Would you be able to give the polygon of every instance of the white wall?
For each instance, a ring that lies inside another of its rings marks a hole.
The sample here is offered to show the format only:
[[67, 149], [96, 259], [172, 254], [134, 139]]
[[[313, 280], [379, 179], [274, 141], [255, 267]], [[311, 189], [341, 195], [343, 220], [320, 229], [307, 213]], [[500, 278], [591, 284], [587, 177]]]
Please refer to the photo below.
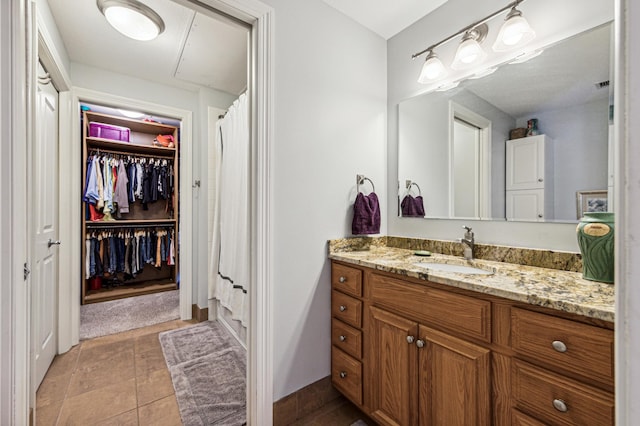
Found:
[[[397, 153], [398, 118], [397, 105], [403, 100], [425, 92], [430, 87], [420, 85], [417, 80], [423, 59], [412, 61], [411, 55], [465, 27], [475, 19], [479, 19], [503, 7], [505, 3], [501, 0], [487, 0], [479, 3], [466, 0], [450, 0], [439, 8], [389, 40], [388, 45], [388, 109], [389, 113], [388, 132], [388, 154], [387, 183], [389, 188], [395, 188], [398, 180]], [[534, 2], [523, 2], [519, 7], [537, 33], [537, 37], [530, 47], [550, 43], [609, 21], [613, 18], [613, 0], [568, 0], [561, 2], [550, 0], [539, 0]], [[488, 221], [469, 222], [476, 232], [476, 238], [479, 243], [491, 243], [560, 250], [578, 251], [575, 235], [575, 225], [550, 223], [540, 224]], [[409, 220], [390, 215], [388, 223], [389, 234], [413, 237], [425, 237], [451, 240], [461, 237], [461, 225], [468, 221], [444, 220]], [[451, 42], [438, 49], [438, 53], [446, 64], [448, 56], [452, 57], [457, 43]], [[489, 57], [487, 65], [505, 60], [504, 56], [494, 55]], [[394, 191], [388, 199], [389, 213], [395, 206]], [[487, 37], [486, 45], [491, 45], [491, 37], [495, 37], [495, 30]], [[489, 24], [497, 29], [497, 24]]]
[[387, 189], [385, 183], [386, 153], [386, 45], [383, 39], [318, 0], [266, 0], [275, 9], [275, 123], [273, 177], [273, 296], [274, 401], [330, 374], [330, 266], [327, 256], [327, 240], [350, 235], [356, 173], [361, 173], [372, 179], [381, 201], [383, 227], [380, 232], [385, 233]]
[[608, 127], [609, 101], [607, 96], [586, 104], [554, 110], [536, 112], [517, 119], [516, 127], [526, 127], [527, 118], [536, 117], [539, 121], [539, 130], [553, 140], [554, 160], [554, 220], [577, 220], [576, 203], [576, 190], [606, 190], [608, 181]]

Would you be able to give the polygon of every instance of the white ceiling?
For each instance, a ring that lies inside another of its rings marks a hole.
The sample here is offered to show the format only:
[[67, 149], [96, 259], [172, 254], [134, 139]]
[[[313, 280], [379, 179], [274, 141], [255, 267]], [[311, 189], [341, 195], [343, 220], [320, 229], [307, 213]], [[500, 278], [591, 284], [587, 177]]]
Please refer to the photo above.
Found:
[[385, 39], [389, 39], [421, 18], [434, 10], [446, 2], [447, 0], [338, 0], [323, 0], [323, 1], [381, 36]]
[[570, 106], [584, 104], [593, 100], [610, 96], [608, 88], [598, 89], [594, 84], [609, 80], [610, 66], [610, 49], [611, 25], [606, 25], [565, 40], [545, 50], [541, 55], [523, 63], [503, 66], [495, 73], [478, 80], [467, 80], [461, 86], [471, 91], [488, 102], [515, 118], [540, 111], [557, 109]]
[[108, 24], [93, 0], [48, 0], [53, 15], [71, 61], [110, 71], [141, 78], [173, 86], [189, 89], [203, 86], [238, 95], [247, 87], [247, 62], [248, 30], [223, 18], [205, 15], [168, 0], [141, 0], [157, 12], [165, 22], [165, 31], [153, 41], [143, 42], [130, 39], [120, 34]]

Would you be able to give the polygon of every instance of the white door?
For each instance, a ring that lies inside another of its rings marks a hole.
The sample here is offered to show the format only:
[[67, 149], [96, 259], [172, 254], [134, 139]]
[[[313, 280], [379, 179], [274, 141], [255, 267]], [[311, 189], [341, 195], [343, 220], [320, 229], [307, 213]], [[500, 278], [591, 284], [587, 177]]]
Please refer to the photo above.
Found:
[[36, 106], [35, 141], [31, 154], [30, 189], [31, 232], [32, 256], [31, 262], [32, 278], [32, 325], [31, 329], [34, 367], [34, 388], [38, 388], [56, 353], [57, 339], [58, 247], [57, 243], [58, 237], [57, 225], [58, 219], [58, 94], [41, 64], [39, 64]]
[[458, 218], [478, 218], [480, 214], [479, 210], [480, 204], [480, 129], [477, 127], [465, 121], [455, 118], [454, 123], [453, 150], [453, 179], [452, 183], [453, 193], [453, 217]]
[[508, 140], [506, 144], [506, 189], [511, 190], [544, 188], [545, 183], [543, 181], [545, 167], [545, 141], [543, 135], [539, 135], [520, 139]]

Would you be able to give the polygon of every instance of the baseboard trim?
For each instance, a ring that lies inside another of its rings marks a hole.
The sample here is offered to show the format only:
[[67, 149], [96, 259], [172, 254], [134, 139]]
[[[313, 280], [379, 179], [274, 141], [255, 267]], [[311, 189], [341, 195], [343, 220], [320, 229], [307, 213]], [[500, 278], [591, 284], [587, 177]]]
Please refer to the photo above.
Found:
[[288, 425], [305, 416], [337, 398], [340, 397], [340, 393], [334, 389], [331, 383], [331, 376], [327, 376], [273, 403], [273, 426], [280, 426]]
[[193, 319], [199, 322], [207, 321], [208, 319], [208, 313], [209, 309], [208, 307], [204, 308], [198, 308], [200, 307], [196, 304], [192, 304], [192, 319]]

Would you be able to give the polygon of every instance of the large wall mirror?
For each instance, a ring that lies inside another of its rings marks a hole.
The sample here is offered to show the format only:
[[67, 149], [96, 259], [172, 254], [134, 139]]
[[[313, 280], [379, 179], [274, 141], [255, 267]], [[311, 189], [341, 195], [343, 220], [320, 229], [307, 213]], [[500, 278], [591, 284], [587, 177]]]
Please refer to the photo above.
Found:
[[[430, 92], [401, 102], [399, 106], [399, 139], [398, 154], [399, 204], [407, 195], [422, 196], [426, 218], [454, 218], [496, 220], [574, 222], [579, 218], [577, 200], [585, 194], [596, 194], [600, 201], [612, 192], [612, 167], [608, 160], [611, 143], [610, 118], [612, 101], [610, 79], [612, 64], [612, 24], [606, 24], [564, 40], [544, 49], [541, 54], [524, 62], [504, 64], [493, 73], [477, 79], [467, 79], [454, 89]], [[520, 139], [509, 132], [514, 129], [527, 128], [530, 119], [537, 119], [537, 136], [526, 136]]]

